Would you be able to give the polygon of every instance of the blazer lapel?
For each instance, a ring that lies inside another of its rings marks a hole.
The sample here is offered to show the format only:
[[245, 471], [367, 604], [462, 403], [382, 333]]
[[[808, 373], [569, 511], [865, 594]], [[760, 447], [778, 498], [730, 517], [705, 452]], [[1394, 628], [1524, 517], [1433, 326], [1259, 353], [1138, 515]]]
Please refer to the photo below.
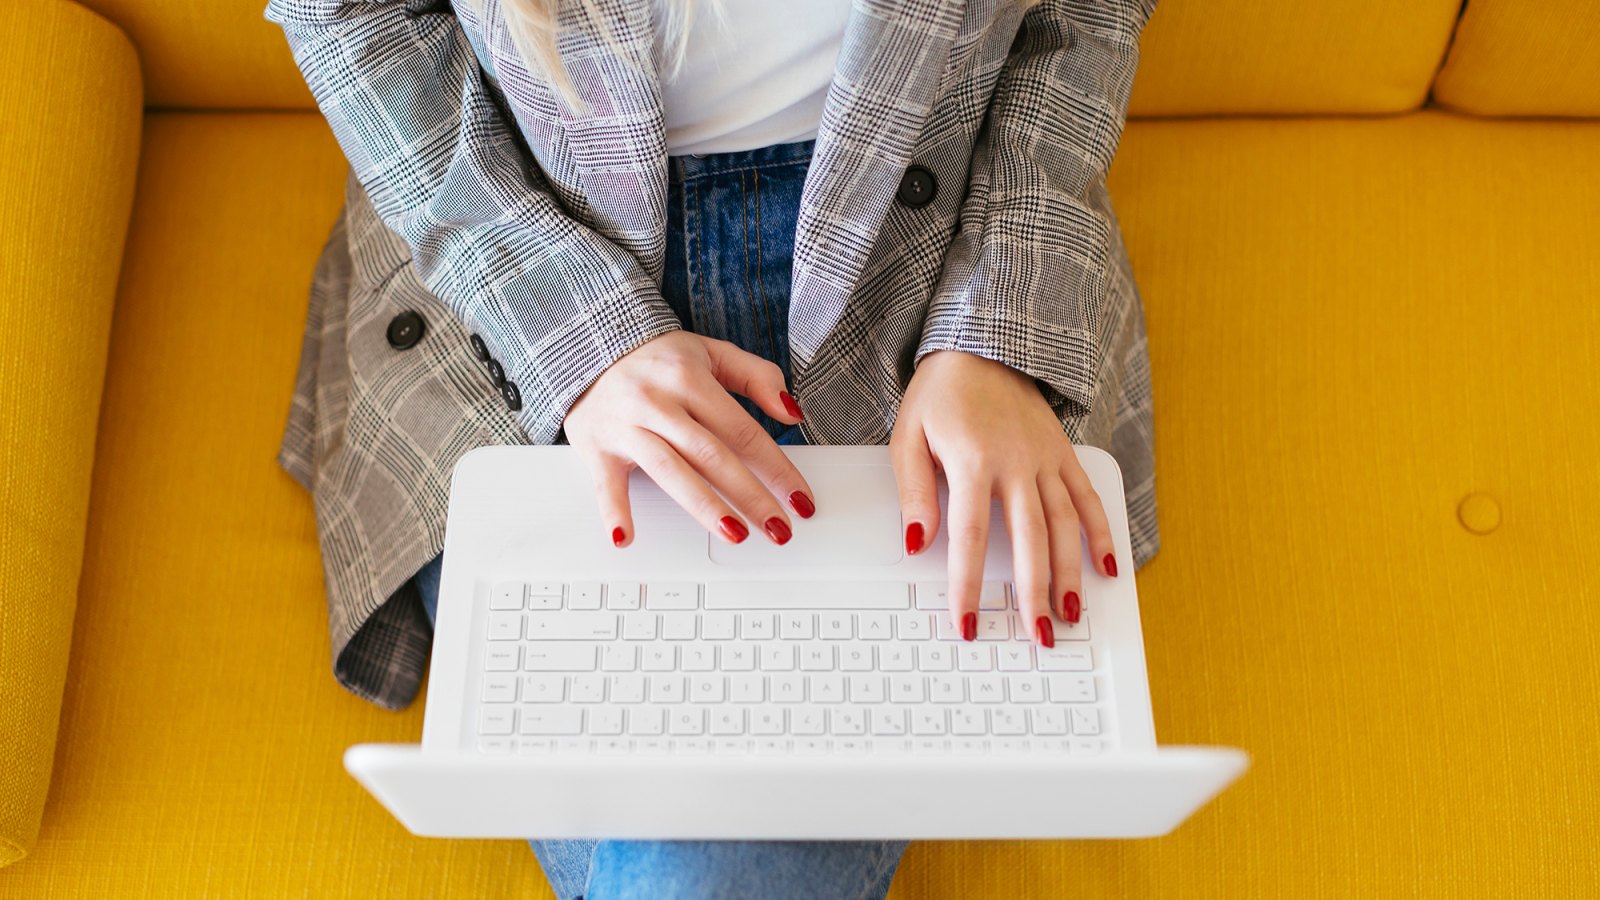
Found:
[[558, 115], [565, 135], [571, 173], [563, 173], [574, 189], [564, 198], [577, 205], [583, 221], [637, 256], [648, 273], [659, 285], [663, 276], [665, 252], [667, 157], [663, 108], [654, 51], [653, 0], [598, 0], [596, 7], [614, 27], [623, 56], [616, 56], [607, 46], [601, 24], [579, 3], [566, 7], [573, 19], [561, 45], [563, 57], [576, 93], [589, 107], [578, 113], [550, 97], [548, 114]]
[[930, 110], [955, 37], [964, 18], [966, 0], [855, 0], [847, 24], [801, 199], [796, 230], [790, 304], [791, 363], [798, 369], [809, 364], [838, 322], [862, 272]]

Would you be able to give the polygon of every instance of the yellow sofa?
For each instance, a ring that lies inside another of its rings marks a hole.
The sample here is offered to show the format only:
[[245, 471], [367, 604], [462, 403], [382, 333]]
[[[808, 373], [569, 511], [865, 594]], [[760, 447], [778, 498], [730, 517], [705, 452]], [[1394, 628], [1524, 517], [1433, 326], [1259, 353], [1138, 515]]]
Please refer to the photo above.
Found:
[[[919, 843], [907, 854], [893, 897], [1594, 897], [1600, 863], [1600, 223], [1600, 3], [1461, 0], [1163, 0], [1146, 34], [1136, 99], [1111, 184], [1146, 303], [1154, 369], [1163, 550], [1139, 575], [1158, 729], [1163, 742], [1241, 745], [1256, 759], [1244, 781], [1170, 837], [1142, 842]], [[412, 838], [341, 771], [340, 752], [352, 742], [416, 740], [423, 708], [389, 714], [344, 693], [331, 677], [312, 506], [273, 460], [291, 389], [312, 264], [337, 210], [345, 163], [255, 0], [12, 0], [0, 13], [9, 48], [0, 70], [0, 494], [0, 864], [0, 897], [545, 896], [543, 880], [524, 843]]]

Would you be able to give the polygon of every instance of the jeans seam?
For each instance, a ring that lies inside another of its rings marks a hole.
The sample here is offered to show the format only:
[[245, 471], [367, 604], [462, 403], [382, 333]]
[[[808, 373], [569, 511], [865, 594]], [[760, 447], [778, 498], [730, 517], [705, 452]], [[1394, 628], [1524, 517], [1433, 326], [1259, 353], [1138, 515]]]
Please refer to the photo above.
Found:
[[[751, 283], [750, 212], [750, 195], [745, 186], [745, 176], [740, 172], [742, 229], [743, 233], [746, 291], [747, 302], [750, 304], [753, 338], [756, 342], [763, 340], [769, 349], [773, 346], [770, 336], [770, 310], [766, 309], [764, 304], [756, 304], [757, 291]], [[761, 261], [760, 256], [759, 223], [758, 225], [755, 264], [758, 275], [758, 285]], [[759, 170], [755, 170], [755, 177], [759, 179]], [[759, 217], [759, 205], [757, 211]]]
[[751, 163], [701, 171], [696, 173], [683, 175], [681, 181], [686, 183], [717, 175], [756, 170], [793, 166], [809, 166], [812, 162], [811, 158], [760, 163]]
[[[695, 183], [693, 187], [694, 195], [694, 226], [693, 231], [695, 256], [698, 262], [689, 290], [689, 303], [692, 319], [698, 321], [704, 318], [703, 309], [704, 286], [701, 280], [705, 277], [704, 238], [701, 232], [703, 225], [703, 217], [701, 208], [699, 183]], [[687, 220], [684, 227], [686, 236], [691, 233]]]

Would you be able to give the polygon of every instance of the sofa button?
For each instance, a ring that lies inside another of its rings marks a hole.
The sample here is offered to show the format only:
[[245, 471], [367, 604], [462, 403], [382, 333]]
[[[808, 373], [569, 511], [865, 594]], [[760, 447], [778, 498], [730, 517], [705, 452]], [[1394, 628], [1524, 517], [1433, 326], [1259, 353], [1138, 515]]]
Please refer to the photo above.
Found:
[[489, 359], [486, 364], [487, 369], [491, 382], [497, 389], [502, 387], [506, 382], [504, 371], [502, 366], [497, 360]]
[[1495, 531], [1501, 523], [1502, 516], [1500, 507], [1497, 501], [1486, 493], [1477, 492], [1468, 495], [1461, 500], [1458, 506], [1458, 519], [1467, 530], [1475, 534], [1484, 535]]
[[425, 331], [425, 322], [419, 313], [409, 310], [396, 315], [389, 323], [386, 334], [388, 342], [394, 349], [404, 351], [412, 348], [420, 341]]
[[476, 358], [482, 362], [486, 362], [491, 359], [491, 355], [483, 339], [477, 334], [471, 334], [469, 343]]
[[509, 410], [513, 412], [519, 411], [522, 407], [522, 401], [520, 396], [520, 392], [515, 384], [510, 381], [504, 381], [500, 387], [501, 394]]
[[900, 203], [908, 208], [917, 209], [926, 205], [934, 199], [937, 189], [937, 182], [932, 172], [924, 166], [914, 165], [906, 170], [897, 192], [897, 197]]

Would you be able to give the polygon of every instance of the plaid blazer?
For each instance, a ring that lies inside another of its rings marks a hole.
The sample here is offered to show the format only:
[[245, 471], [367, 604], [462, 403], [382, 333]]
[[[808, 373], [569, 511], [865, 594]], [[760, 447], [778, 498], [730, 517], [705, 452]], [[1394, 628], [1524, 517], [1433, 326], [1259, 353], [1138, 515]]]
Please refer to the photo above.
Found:
[[[345, 205], [315, 270], [297, 384], [278, 462], [314, 495], [327, 591], [335, 677], [356, 695], [393, 709], [414, 699], [432, 638], [409, 578], [442, 549], [448, 484], [455, 461], [478, 444], [562, 442], [565, 411], [609, 364], [644, 341], [682, 326], [660, 294], [665, 254], [666, 152], [654, 36], [654, 0], [597, 0], [606, 22], [593, 21], [576, 1], [562, 5], [560, 50], [585, 108], [575, 112], [523, 64], [494, 0], [454, 10], [442, 0], [271, 0], [265, 15], [284, 29], [298, 65], [351, 165]], [[1125, 478], [1136, 566], [1156, 553], [1152, 401], [1142, 308], [1104, 181], [1124, 124], [1140, 34], [1155, 0], [1047, 0], [1026, 10], [1013, 0], [856, 0], [849, 16], [798, 213], [791, 295], [792, 390], [806, 405], [805, 438], [815, 444], [886, 444], [916, 361], [931, 351], [959, 348], [1032, 374], [1072, 440], [1108, 449]], [[897, 197], [913, 165], [933, 177], [932, 201]], [[607, 25], [621, 44], [620, 55], [603, 42]]]

